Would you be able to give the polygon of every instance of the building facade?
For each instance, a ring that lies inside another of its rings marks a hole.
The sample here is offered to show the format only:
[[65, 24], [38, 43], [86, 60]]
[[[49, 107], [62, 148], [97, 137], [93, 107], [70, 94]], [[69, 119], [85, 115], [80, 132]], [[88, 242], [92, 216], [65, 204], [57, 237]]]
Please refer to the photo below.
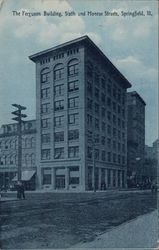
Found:
[[[9, 124], [3, 125], [2, 126], [0, 130], [0, 183], [1, 187], [8, 188], [13, 181], [17, 180], [18, 160], [18, 142], [17, 129], [17, 125], [18, 124], [14, 123], [13, 124]], [[26, 189], [35, 189], [36, 182], [35, 177], [36, 179], [36, 149], [35, 151], [36, 143], [36, 121], [34, 120], [29, 120], [31, 121], [27, 121], [22, 124], [22, 180], [25, 181]]]
[[127, 80], [115, 67], [95, 44], [86, 36], [80, 38], [38, 53], [29, 57], [32, 61], [36, 63], [36, 115], [37, 123], [36, 146], [36, 161], [38, 176], [38, 188], [44, 188], [72, 190], [90, 190], [93, 188], [98, 189], [124, 187], [126, 186], [127, 164], [127, 126], [126, 91], [131, 85]]
[[135, 91], [134, 91], [127, 93], [127, 106], [128, 112], [127, 133], [127, 144], [128, 152], [127, 150], [128, 156], [127, 155], [128, 163], [128, 170], [127, 168], [128, 174], [128, 185], [136, 184], [143, 181], [144, 162], [145, 150], [145, 106], [146, 104], [139, 94]]

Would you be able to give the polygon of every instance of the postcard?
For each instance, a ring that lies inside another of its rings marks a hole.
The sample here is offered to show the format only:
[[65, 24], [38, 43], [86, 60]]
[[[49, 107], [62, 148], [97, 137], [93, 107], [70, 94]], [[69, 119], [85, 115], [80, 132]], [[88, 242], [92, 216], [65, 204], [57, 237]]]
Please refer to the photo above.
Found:
[[159, 140], [158, 133], [158, 1], [138, 0], [33, 0], [0, 0], [0, 137], [0, 249], [114, 249], [158, 249], [158, 209], [157, 205]]

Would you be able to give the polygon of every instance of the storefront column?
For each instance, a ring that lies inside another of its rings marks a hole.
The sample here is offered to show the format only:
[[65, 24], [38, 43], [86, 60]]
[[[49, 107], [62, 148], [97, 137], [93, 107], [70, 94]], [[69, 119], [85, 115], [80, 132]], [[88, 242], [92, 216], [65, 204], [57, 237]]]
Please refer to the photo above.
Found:
[[67, 166], [66, 168], [65, 171], [66, 169], [65, 180], [65, 189], [68, 190], [69, 188], [69, 168]]
[[98, 177], [98, 190], [101, 190], [101, 168], [99, 168]]
[[110, 187], [113, 187], [113, 170], [111, 170], [110, 173]]
[[116, 170], [115, 179], [116, 177], [115, 184], [116, 182], [116, 187], [118, 187], [118, 170]]
[[108, 171], [109, 170], [105, 169], [105, 181], [106, 189], [108, 186]]
[[55, 177], [56, 173], [56, 169], [54, 168], [52, 168], [51, 180], [52, 188], [54, 191], [56, 187], [55, 183], [56, 181], [56, 175]]

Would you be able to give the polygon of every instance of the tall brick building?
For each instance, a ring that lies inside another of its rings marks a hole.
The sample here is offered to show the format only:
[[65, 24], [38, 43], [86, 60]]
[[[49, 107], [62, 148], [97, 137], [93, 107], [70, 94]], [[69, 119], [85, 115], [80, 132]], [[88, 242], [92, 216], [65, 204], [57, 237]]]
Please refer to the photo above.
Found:
[[92, 41], [89, 37], [85, 36], [33, 55], [29, 57], [36, 65], [36, 117], [37, 123], [36, 146], [36, 162], [39, 188], [47, 187], [52, 189], [81, 190], [93, 189], [94, 182], [96, 189], [122, 187], [126, 186], [127, 162], [127, 121], [126, 98], [126, 91], [131, 85], [127, 80]]
[[127, 93], [127, 99], [128, 119], [127, 128], [128, 134], [127, 138], [128, 156], [127, 155], [128, 160], [127, 165], [128, 163], [128, 168], [127, 170], [129, 179], [133, 180], [134, 184], [138, 182], [142, 182], [143, 180], [144, 166], [145, 144], [145, 106], [146, 104], [139, 94], [135, 91], [134, 91]]

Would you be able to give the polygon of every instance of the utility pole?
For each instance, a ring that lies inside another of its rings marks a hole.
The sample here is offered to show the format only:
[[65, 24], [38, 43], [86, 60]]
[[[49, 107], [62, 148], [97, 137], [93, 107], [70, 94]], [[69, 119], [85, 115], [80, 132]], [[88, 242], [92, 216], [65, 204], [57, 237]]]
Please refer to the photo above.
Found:
[[92, 155], [93, 153], [92, 157], [93, 169], [92, 173], [93, 177], [92, 179], [93, 191], [96, 192], [95, 173], [96, 166], [96, 162], [95, 159], [96, 161], [95, 157], [96, 159], [95, 152], [95, 145], [96, 147], [97, 143], [95, 143], [95, 137], [94, 139], [93, 134], [91, 131], [88, 135], [88, 138], [92, 145]]
[[26, 110], [26, 107], [22, 106], [18, 104], [13, 104], [11, 105], [18, 109], [17, 110], [12, 112], [16, 117], [15, 117], [11, 119], [17, 121], [17, 129], [18, 133], [17, 131], [18, 139], [18, 181], [21, 181], [21, 177], [22, 173], [21, 169], [22, 165], [22, 122], [25, 122], [21, 119], [24, 118], [28, 117], [27, 116], [26, 114], [22, 114], [22, 110]]

